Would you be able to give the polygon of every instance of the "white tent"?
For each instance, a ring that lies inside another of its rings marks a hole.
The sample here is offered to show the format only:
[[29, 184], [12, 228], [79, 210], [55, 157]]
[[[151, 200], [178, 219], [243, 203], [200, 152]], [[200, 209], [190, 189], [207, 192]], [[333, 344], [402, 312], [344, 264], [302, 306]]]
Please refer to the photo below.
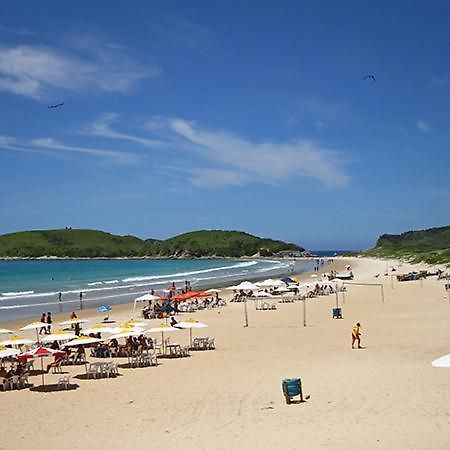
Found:
[[134, 300], [132, 315], [132, 316], [134, 319], [136, 307], [137, 303], [142, 302], [152, 301], [156, 301], [160, 299], [160, 297], [148, 293], [139, 297]]

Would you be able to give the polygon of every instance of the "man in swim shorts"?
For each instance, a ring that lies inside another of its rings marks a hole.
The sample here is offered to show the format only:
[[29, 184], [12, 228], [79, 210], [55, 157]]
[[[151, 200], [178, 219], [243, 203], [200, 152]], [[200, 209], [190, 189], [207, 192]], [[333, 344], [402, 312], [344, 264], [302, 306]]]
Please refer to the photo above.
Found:
[[360, 335], [361, 337], [360, 328], [361, 326], [359, 322], [352, 328], [352, 350], [354, 347], [355, 342], [356, 342], [358, 346], [357, 348], [361, 348], [360, 341]]

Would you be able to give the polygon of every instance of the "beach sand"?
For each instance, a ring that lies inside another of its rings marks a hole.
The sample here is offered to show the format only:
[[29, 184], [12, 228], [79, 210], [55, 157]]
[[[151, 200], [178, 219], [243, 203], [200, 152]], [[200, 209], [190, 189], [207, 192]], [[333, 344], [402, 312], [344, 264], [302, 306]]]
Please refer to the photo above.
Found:
[[[83, 365], [65, 368], [79, 388], [70, 391], [52, 392], [10, 391], [0, 394], [2, 416], [0, 449], [32, 448], [39, 449], [154, 448], [158, 447], [207, 449], [262, 448], [334, 448], [363, 447], [367, 449], [447, 449], [450, 432], [450, 369], [432, 368], [431, 361], [450, 352], [450, 304], [442, 283], [434, 277], [425, 280], [400, 283], [383, 274], [387, 266], [398, 263], [367, 259], [339, 259], [337, 265], [351, 264], [357, 282], [383, 283], [386, 302], [381, 302], [380, 287], [348, 285], [341, 320], [331, 318], [331, 313], [336, 301], [335, 294], [307, 300], [307, 326], [303, 327], [302, 302], [279, 304], [277, 311], [258, 311], [249, 303], [249, 328], [244, 327], [243, 303], [229, 303], [227, 307], [182, 315], [206, 322], [210, 328], [194, 331], [194, 335], [215, 336], [216, 351], [192, 352], [190, 358], [161, 359], [158, 367], [120, 370], [122, 376], [111, 379], [86, 380], [73, 377], [84, 372]], [[287, 377], [302, 377], [303, 393], [311, 396], [305, 403], [287, 405], [281, 391], [281, 380]], [[361, 322], [363, 350], [351, 350], [351, 328], [357, 320]], [[171, 333], [171, 341], [188, 344], [188, 330]], [[128, 316], [132, 308], [128, 305], [114, 309], [113, 317], [119, 320]], [[54, 384], [60, 376], [49, 374], [45, 383]], [[409, 268], [405, 263], [396, 272], [407, 272]], [[40, 385], [40, 376], [34, 376], [30, 381]], [[8, 328], [27, 322], [1, 324]], [[80, 314], [93, 315], [90, 310]]]

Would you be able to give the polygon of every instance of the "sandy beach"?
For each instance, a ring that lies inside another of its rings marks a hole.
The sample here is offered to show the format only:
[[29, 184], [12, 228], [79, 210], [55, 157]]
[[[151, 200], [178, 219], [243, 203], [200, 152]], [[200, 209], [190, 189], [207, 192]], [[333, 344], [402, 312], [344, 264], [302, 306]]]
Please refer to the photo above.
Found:
[[[336, 295], [307, 299], [307, 326], [303, 327], [302, 302], [279, 304], [276, 311], [258, 311], [249, 303], [249, 328], [244, 327], [243, 303], [229, 303], [226, 307], [181, 315], [203, 321], [210, 326], [205, 330], [195, 330], [193, 334], [215, 336], [216, 351], [191, 352], [191, 358], [160, 359], [157, 367], [120, 369], [121, 376], [111, 379], [80, 379], [76, 376], [84, 373], [84, 366], [68, 366], [63, 368], [78, 387], [71, 391], [33, 392], [28, 389], [0, 393], [3, 416], [0, 449], [32, 448], [41, 449], [154, 448], [158, 447], [206, 449], [261, 448], [346, 448], [353, 446], [375, 449], [443, 449], [448, 447], [450, 424], [450, 369], [432, 368], [431, 361], [450, 352], [450, 304], [442, 282], [433, 277], [423, 281], [399, 282], [384, 274], [386, 267], [396, 266], [398, 272], [408, 272], [410, 268], [407, 264], [360, 258], [336, 260], [336, 269], [350, 263], [355, 276], [354, 282], [383, 284], [385, 300], [382, 304], [379, 286], [348, 285], [344, 305], [342, 292], [338, 297], [343, 311], [343, 320], [331, 319]], [[303, 392], [311, 397], [304, 403], [287, 405], [281, 392], [281, 380], [287, 377], [302, 377]], [[362, 350], [351, 350], [351, 328], [358, 321], [362, 322]], [[130, 317], [131, 305], [116, 306], [111, 317], [119, 322]], [[171, 334], [171, 341], [188, 344], [188, 330]], [[24, 320], [0, 325], [15, 329], [31, 321]], [[54, 384], [61, 375], [48, 374], [45, 383]], [[85, 310], [81, 315], [99, 320], [99, 315]], [[41, 376], [32, 376], [30, 381], [39, 385]]]

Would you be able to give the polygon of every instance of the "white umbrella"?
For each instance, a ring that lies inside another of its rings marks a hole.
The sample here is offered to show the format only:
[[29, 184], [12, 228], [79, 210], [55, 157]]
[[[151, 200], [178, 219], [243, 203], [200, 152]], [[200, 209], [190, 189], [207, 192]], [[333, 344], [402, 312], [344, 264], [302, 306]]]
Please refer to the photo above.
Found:
[[289, 289], [285, 287], [281, 287], [281, 286], [279, 287], [272, 292], [283, 293], [290, 292], [290, 289]]
[[73, 325], [79, 323], [86, 323], [90, 321], [86, 319], [76, 318], [75, 318], [65, 321], [59, 323], [62, 325]]
[[432, 360], [432, 365], [433, 367], [444, 368], [450, 368], [450, 354], [449, 354], [440, 358], [433, 361]]
[[14, 331], [12, 330], [1, 328], [0, 329], [0, 334], [14, 333]]
[[204, 328], [208, 327], [208, 325], [193, 319], [187, 319], [189, 320], [178, 322], [175, 326], [176, 328], [189, 329], [190, 331], [190, 347], [192, 347], [192, 329], [195, 328]]
[[149, 324], [147, 322], [139, 321], [132, 319], [130, 319], [118, 326], [120, 327], [124, 327], [126, 328], [131, 326], [132, 327], [145, 327]]
[[75, 334], [67, 331], [61, 330], [59, 330], [45, 336], [42, 340], [42, 342], [47, 342], [62, 341], [74, 339], [77, 337]]
[[216, 289], [209, 289], [204, 292], [211, 293], [220, 293], [220, 290]]
[[86, 329], [81, 330], [81, 334], [86, 335], [90, 334], [103, 333], [114, 333], [116, 329], [102, 324], [98, 324]]
[[263, 291], [259, 291], [255, 293], [254, 296], [255, 297], [261, 298], [262, 297], [273, 297], [270, 293]]
[[263, 281], [256, 284], [261, 287], [269, 287], [284, 286], [285, 284], [284, 282], [279, 279], [267, 279]]
[[115, 329], [115, 333], [113, 334], [108, 338], [109, 340], [130, 337], [135, 337], [139, 336], [143, 333], [143, 329], [142, 328], [134, 327], [136, 328], [126, 329], [121, 329], [119, 328]]
[[137, 302], [144, 301], [155, 301], [160, 299], [160, 297], [153, 295], [149, 293], [147, 293], [135, 299], [135, 301], [139, 301]]
[[19, 350], [11, 348], [9, 348], [1, 346], [0, 349], [0, 359], [12, 356], [15, 356], [19, 354], [20, 352]]
[[248, 281], [245, 281], [236, 286], [236, 290], [257, 290], [258, 288], [259, 287], [255, 284]]
[[145, 333], [160, 332], [161, 332], [162, 336], [163, 353], [165, 351], [164, 332], [178, 331], [180, 330], [179, 328], [175, 328], [169, 325], [162, 323], [161, 323], [157, 326], [149, 329], [145, 331]]
[[41, 328], [46, 328], [51, 325], [43, 322], [38, 321], [40, 322], [33, 322], [21, 328], [20, 330], [36, 330], [36, 335], [38, 343], [39, 341], [39, 337], [38, 330], [43, 329]]
[[10, 345], [19, 345], [32, 344], [36, 342], [34, 341], [29, 339], [23, 338], [19, 336], [14, 336], [6, 340], [0, 342], [0, 345], [5, 345], [3, 346]]
[[315, 274], [311, 274], [310, 277], [312, 278], [316, 278], [319, 276]]
[[232, 291], [238, 290], [238, 287], [236, 286], [230, 286], [225, 289], [227, 290], [234, 290]]
[[81, 336], [67, 343], [66, 346], [72, 346], [85, 345], [94, 343], [98, 343], [103, 341], [103, 339], [100, 339], [87, 336]]

